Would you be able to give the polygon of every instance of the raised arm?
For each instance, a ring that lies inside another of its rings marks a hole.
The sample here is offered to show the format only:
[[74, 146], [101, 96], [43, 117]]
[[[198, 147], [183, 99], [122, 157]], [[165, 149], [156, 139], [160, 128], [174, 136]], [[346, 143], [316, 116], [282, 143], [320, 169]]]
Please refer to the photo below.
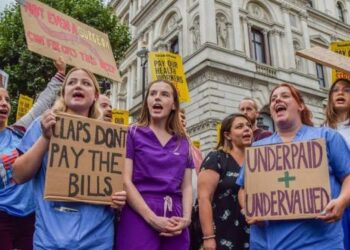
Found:
[[23, 116], [20, 120], [13, 125], [28, 128], [31, 123], [46, 110], [50, 109], [55, 100], [57, 95], [60, 90], [65, 77], [65, 73], [66, 65], [61, 58], [54, 61], [57, 72], [55, 75], [47, 85], [45, 89], [41, 92], [37, 100], [27, 114]]

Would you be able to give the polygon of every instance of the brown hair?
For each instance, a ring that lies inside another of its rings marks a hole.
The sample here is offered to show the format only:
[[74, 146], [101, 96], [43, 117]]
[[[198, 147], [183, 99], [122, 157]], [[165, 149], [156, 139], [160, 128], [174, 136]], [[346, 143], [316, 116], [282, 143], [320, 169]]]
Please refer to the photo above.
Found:
[[[350, 80], [344, 78], [340, 78], [333, 82], [333, 83], [328, 93], [328, 101], [325, 113], [326, 113], [326, 116], [325, 125], [330, 127], [332, 128], [336, 128], [337, 122], [337, 115], [338, 115], [334, 108], [333, 98], [332, 95], [333, 89], [334, 89], [336, 84], [341, 81], [345, 82], [349, 87], [350, 85]], [[349, 109], [347, 117], [349, 118], [350, 116], [350, 109]]]
[[[69, 76], [74, 72], [78, 70], [81, 70], [88, 74], [94, 85], [96, 93], [99, 95], [100, 94], [99, 85], [96, 78], [93, 73], [84, 69], [80, 68], [76, 68], [74, 67], [66, 74], [65, 79], [63, 83], [61, 88], [61, 92], [59, 97], [55, 102], [52, 108], [55, 111], [67, 112], [67, 107], [65, 101], [64, 102], [65, 89]], [[88, 116], [89, 118], [93, 118], [97, 119], [101, 117], [101, 113], [98, 102], [94, 100], [94, 102], [90, 108]]]
[[138, 121], [138, 125], [143, 126], [149, 126], [150, 124], [150, 113], [148, 107], [147, 100], [149, 95], [150, 89], [152, 85], [159, 82], [163, 82], [169, 85], [172, 89], [173, 93], [175, 110], [171, 110], [171, 111], [168, 117], [166, 125], [166, 131], [171, 134], [173, 133], [180, 137], [187, 138], [186, 132], [182, 125], [182, 124], [179, 117], [179, 112], [180, 106], [178, 94], [177, 90], [173, 84], [169, 81], [165, 80], [157, 80], [150, 82], [144, 99], [143, 101], [141, 113]]
[[311, 112], [306, 105], [302, 96], [301, 95], [300, 91], [290, 84], [286, 83], [281, 83], [281, 84], [275, 87], [271, 92], [269, 99], [269, 107], [271, 104], [271, 99], [273, 94], [275, 90], [281, 87], [286, 87], [290, 90], [291, 94], [298, 104], [304, 106], [304, 108], [301, 112], [301, 119], [302, 123], [306, 125], [313, 126], [312, 118], [312, 114]]
[[221, 125], [219, 136], [219, 141], [215, 149], [219, 150], [223, 150], [225, 152], [229, 153], [232, 149], [232, 143], [229, 142], [225, 136], [225, 132], [230, 132], [232, 127], [232, 124], [236, 118], [240, 117], [245, 118], [250, 124], [250, 120], [246, 115], [239, 113], [234, 113], [226, 117], [222, 120]]

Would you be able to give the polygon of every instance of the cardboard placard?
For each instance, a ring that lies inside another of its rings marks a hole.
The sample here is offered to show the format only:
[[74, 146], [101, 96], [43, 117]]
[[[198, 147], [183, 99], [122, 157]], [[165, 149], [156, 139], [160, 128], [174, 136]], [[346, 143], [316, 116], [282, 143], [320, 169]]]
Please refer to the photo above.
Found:
[[296, 55], [310, 60], [332, 68], [346, 73], [350, 73], [350, 58], [344, 56], [327, 49], [321, 48], [323, 47], [316, 47], [318, 46], [307, 49], [301, 50], [296, 52]]
[[252, 147], [246, 148], [245, 163], [245, 184], [246, 198], [245, 211], [247, 217], [259, 220], [276, 220], [310, 218], [314, 218], [320, 214], [331, 199], [327, 155], [325, 143], [323, 139], [316, 140]]
[[107, 35], [60, 12], [36, 0], [25, 0], [23, 5], [21, 5], [21, 11], [25, 32], [28, 49], [39, 54], [56, 60], [59, 56], [63, 57], [65, 62], [74, 66], [84, 68], [94, 73], [114, 80], [120, 82], [121, 80], [113, 55], [109, 39]]
[[190, 102], [190, 97], [188, 89], [186, 77], [184, 73], [182, 58], [180, 55], [168, 52], [149, 52], [149, 63], [151, 75], [151, 79], [152, 81], [161, 79], [170, 81], [174, 84], [178, 92], [180, 102]]
[[[330, 50], [346, 57], [350, 57], [350, 41], [339, 41], [337, 42], [332, 42], [330, 45]], [[337, 79], [342, 78], [349, 79], [350, 81], [350, 74], [346, 73], [343, 72], [338, 70], [332, 69], [332, 82], [333, 82]]]
[[122, 178], [122, 170], [124, 165], [127, 128], [128, 127], [93, 119], [61, 113], [57, 117], [57, 121], [50, 142], [48, 163], [46, 172], [45, 193], [44, 198], [49, 200], [70, 201], [77, 201], [95, 204], [111, 204], [111, 195], [117, 191], [121, 191], [123, 187]]
[[32, 108], [33, 104], [33, 98], [20, 94], [18, 102], [16, 117], [16, 121], [17, 121], [22, 117]]
[[9, 76], [5, 71], [1, 70], [0, 71], [0, 87], [2, 87], [6, 89], [7, 89]]
[[128, 125], [129, 121], [129, 114], [128, 110], [123, 110], [113, 109], [112, 112], [112, 122], [116, 124]]

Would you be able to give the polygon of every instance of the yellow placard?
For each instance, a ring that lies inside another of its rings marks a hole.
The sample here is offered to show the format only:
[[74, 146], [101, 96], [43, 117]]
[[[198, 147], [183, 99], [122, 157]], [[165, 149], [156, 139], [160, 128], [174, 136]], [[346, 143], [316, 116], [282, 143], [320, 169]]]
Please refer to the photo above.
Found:
[[20, 94], [18, 102], [16, 117], [16, 121], [17, 121], [22, 117], [32, 108], [33, 104], [33, 98]]
[[216, 126], [216, 131], [217, 141], [217, 145], [219, 143], [220, 137], [221, 123], [217, 123]]
[[[350, 57], [350, 41], [338, 41], [336, 42], [332, 42], [330, 45], [330, 50], [332, 50], [332, 51], [347, 57]], [[332, 69], [332, 82], [333, 82], [337, 79], [342, 78], [349, 79], [350, 81], [350, 74], [334, 69]]]
[[193, 140], [192, 143], [196, 148], [200, 149], [201, 145], [200, 141], [198, 140]]
[[186, 77], [184, 73], [182, 58], [180, 55], [168, 52], [149, 52], [149, 63], [151, 75], [151, 81], [158, 80], [162, 79], [167, 80], [173, 83], [178, 91], [179, 97], [180, 102], [190, 102], [190, 97]]
[[112, 112], [112, 122], [116, 124], [127, 125], [129, 124], [128, 120], [129, 118], [129, 114], [128, 110], [123, 110], [113, 109]]

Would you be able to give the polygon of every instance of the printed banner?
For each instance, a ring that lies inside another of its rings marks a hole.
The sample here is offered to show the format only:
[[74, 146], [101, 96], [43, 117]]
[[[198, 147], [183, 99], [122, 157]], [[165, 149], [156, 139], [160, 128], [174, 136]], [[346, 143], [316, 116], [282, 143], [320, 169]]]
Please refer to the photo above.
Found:
[[121, 110], [113, 109], [112, 112], [112, 122], [116, 124], [127, 125], [128, 125], [129, 121], [128, 123], [129, 118], [129, 114], [128, 110]]
[[33, 104], [33, 99], [31, 97], [20, 94], [18, 102], [16, 117], [16, 121], [17, 121], [22, 117], [32, 108]]
[[[347, 57], [350, 57], [350, 41], [340, 41], [336, 42], [332, 42], [330, 45], [330, 49], [334, 52]], [[336, 79], [341, 78], [349, 79], [350, 81], [350, 75], [349, 73], [345, 73], [341, 71], [332, 69], [332, 81], [333, 83]]]
[[178, 91], [179, 97], [180, 102], [189, 102], [190, 100], [186, 77], [184, 73], [183, 64], [182, 59], [180, 55], [168, 52], [149, 52], [149, 63], [151, 75], [151, 81], [162, 79], [167, 80], [173, 83]]
[[246, 149], [245, 160], [245, 166], [246, 216], [260, 220], [274, 220], [315, 218], [322, 212], [331, 199], [327, 155], [325, 143], [323, 139], [317, 140], [252, 147]]
[[28, 49], [41, 55], [54, 59], [62, 56], [67, 64], [84, 68], [94, 73], [114, 80], [120, 82], [121, 80], [113, 55], [109, 39], [107, 35], [72, 18], [36, 0], [25, 0], [21, 7], [21, 11], [25, 32]]
[[122, 171], [124, 164], [127, 128], [124, 126], [98, 120], [60, 113], [57, 117], [57, 121], [50, 142], [48, 163], [46, 173], [45, 194], [44, 199], [63, 201], [77, 201], [95, 204], [112, 204], [111, 195], [115, 192], [123, 190], [122, 175]]
[[5, 71], [1, 70], [0, 71], [0, 87], [2, 87], [6, 89], [7, 89], [9, 76]]

